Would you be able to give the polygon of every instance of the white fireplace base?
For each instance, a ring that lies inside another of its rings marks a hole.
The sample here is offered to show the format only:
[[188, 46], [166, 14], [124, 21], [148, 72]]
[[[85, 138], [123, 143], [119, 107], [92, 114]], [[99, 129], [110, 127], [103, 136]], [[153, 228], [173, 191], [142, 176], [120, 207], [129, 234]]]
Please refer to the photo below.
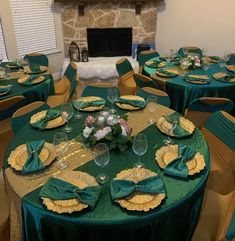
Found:
[[[115, 64], [117, 60], [123, 57], [117, 56], [119, 57], [91, 57], [89, 58], [89, 62], [78, 62], [77, 65], [77, 69], [80, 75], [80, 80], [83, 81], [117, 81], [118, 77], [118, 74], [116, 70], [116, 64]], [[137, 61], [130, 56], [126, 57], [130, 62], [135, 72], [138, 72], [139, 65]], [[68, 65], [71, 59], [67, 58], [64, 61], [62, 74], [64, 74], [64, 72]]]

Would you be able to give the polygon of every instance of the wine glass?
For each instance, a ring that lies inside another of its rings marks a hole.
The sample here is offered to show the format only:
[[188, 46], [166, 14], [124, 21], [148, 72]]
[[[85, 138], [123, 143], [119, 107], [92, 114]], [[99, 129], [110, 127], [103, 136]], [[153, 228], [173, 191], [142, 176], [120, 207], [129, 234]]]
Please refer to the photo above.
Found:
[[149, 121], [150, 124], [153, 124], [154, 122], [153, 118], [152, 117], [153, 112], [157, 109], [157, 97], [152, 95], [150, 95], [147, 99], [147, 109], [150, 111], [151, 115]]
[[169, 128], [166, 129], [168, 130], [167, 133], [168, 137], [162, 141], [164, 142], [164, 143], [168, 145], [173, 144], [173, 140], [171, 139], [170, 134], [171, 136], [173, 132], [176, 128], [178, 124], [178, 121], [173, 121], [169, 127]]
[[[118, 96], [118, 92], [116, 88], [109, 88], [107, 92], [107, 96], [108, 100], [112, 103], [112, 107], [114, 103]], [[111, 113], [116, 112], [114, 108], [113, 107], [110, 111]]]
[[141, 162], [140, 157], [141, 156], [145, 154], [147, 150], [148, 146], [147, 139], [145, 135], [141, 133], [139, 134], [138, 134], [134, 137], [133, 141], [132, 148], [134, 152], [138, 157], [138, 162], [134, 164], [134, 168], [140, 168], [144, 167], [144, 164]]
[[189, 49], [190, 48], [183, 48], [182, 51], [183, 51], [183, 55], [186, 56], [188, 55]]
[[207, 58], [205, 57], [203, 57], [202, 60], [202, 66], [205, 71], [207, 71], [209, 68], [210, 63], [209, 62]]
[[64, 132], [69, 133], [74, 129], [70, 126], [69, 125], [69, 120], [72, 118], [73, 114], [73, 108], [71, 103], [67, 103], [63, 105], [62, 104], [61, 111], [61, 115], [62, 117], [66, 122], [67, 123], [64, 129], [63, 130]]
[[75, 109], [73, 114], [73, 118], [77, 120], [81, 119], [83, 117], [81, 113], [80, 115], [80, 112], [79, 112], [82, 106], [82, 102], [77, 99], [79, 98], [75, 95], [74, 94], [73, 101], [73, 105], [74, 109]]
[[[97, 165], [102, 168], [104, 168], [108, 163], [110, 159], [110, 155], [108, 145], [104, 143], [98, 143], [100, 144], [96, 144], [94, 148], [94, 156], [95, 154], [94, 160], [96, 164]], [[107, 182], [109, 178], [107, 174], [102, 173], [98, 175], [96, 179], [99, 184], [103, 184]]]
[[63, 158], [63, 154], [67, 151], [68, 147], [68, 139], [66, 133], [62, 132], [57, 132], [59, 133], [55, 133], [53, 140], [53, 144], [54, 148], [59, 160], [58, 162], [58, 166], [60, 170], [64, 169], [68, 166], [65, 162]]

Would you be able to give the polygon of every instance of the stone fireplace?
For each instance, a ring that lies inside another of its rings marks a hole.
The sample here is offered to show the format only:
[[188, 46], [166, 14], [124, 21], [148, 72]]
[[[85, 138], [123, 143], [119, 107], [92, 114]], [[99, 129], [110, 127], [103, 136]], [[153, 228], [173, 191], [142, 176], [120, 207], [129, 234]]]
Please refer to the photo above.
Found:
[[97, 0], [97, 2], [90, 2], [86, 4], [84, 14], [83, 16], [79, 15], [78, 9], [79, 5], [75, 2], [61, 2], [60, 5], [62, 17], [64, 34], [65, 54], [68, 55], [68, 47], [73, 40], [78, 44], [80, 48], [87, 47], [87, 28], [132, 28], [132, 39], [133, 43], [155, 43], [156, 28], [157, 12], [156, 2], [146, 2], [142, 7], [140, 14], [136, 14], [135, 4], [128, 1], [122, 2], [117, 1], [104, 3]]

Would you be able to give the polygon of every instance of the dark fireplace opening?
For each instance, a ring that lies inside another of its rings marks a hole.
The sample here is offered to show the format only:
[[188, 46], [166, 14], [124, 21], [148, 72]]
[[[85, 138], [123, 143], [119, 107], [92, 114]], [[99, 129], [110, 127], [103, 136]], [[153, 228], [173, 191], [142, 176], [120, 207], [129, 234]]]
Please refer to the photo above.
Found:
[[132, 51], [132, 28], [87, 28], [87, 37], [89, 56], [92, 57], [102, 57], [123, 56], [130, 56]]

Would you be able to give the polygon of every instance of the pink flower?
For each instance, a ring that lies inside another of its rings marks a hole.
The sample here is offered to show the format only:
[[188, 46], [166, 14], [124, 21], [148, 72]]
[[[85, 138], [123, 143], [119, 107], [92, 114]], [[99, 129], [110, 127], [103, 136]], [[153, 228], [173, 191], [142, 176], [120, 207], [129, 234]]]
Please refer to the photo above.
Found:
[[97, 131], [94, 135], [98, 141], [99, 140], [100, 140], [106, 136], [106, 134], [107, 134], [113, 130], [108, 126], [106, 127], [105, 127], [102, 129]]
[[126, 136], [131, 134], [131, 130], [128, 125], [128, 124], [124, 119], [120, 118], [118, 121], [118, 122], [120, 125], [122, 129], [122, 135], [125, 135]]
[[85, 123], [85, 125], [90, 127], [95, 125], [96, 121], [94, 117], [90, 115], [86, 118]]

